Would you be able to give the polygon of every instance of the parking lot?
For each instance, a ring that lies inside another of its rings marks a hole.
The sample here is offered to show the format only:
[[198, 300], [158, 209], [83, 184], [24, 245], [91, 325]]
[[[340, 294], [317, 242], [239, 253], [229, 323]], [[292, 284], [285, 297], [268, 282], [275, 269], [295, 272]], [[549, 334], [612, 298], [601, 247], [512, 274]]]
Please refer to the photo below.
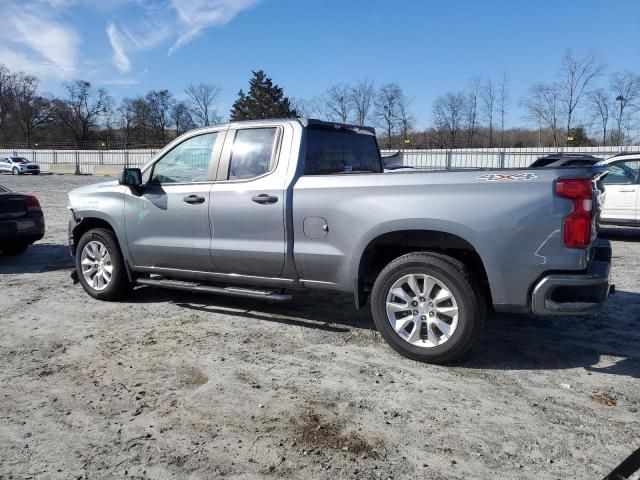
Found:
[[277, 304], [140, 288], [124, 303], [96, 302], [70, 279], [72, 263], [66, 244], [67, 226], [66, 191], [99, 180], [88, 176], [1, 177], [0, 183], [17, 192], [37, 194], [48, 222], [46, 237], [19, 257], [0, 257], [0, 478], [108, 478], [128, 476], [140, 478], [256, 478], [520, 478], [524, 479], [601, 478], [640, 445], [640, 230], [603, 228], [602, 235], [613, 240], [613, 281], [618, 289], [604, 311], [592, 316], [544, 318], [496, 315], [488, 319], [484, 336], [464, 359], [446, 368], [418, 363], [396, 355], [375, 332], [368, 310], [354, 311], [352, 297], [327, 292], [298, 294], [292, 303]]

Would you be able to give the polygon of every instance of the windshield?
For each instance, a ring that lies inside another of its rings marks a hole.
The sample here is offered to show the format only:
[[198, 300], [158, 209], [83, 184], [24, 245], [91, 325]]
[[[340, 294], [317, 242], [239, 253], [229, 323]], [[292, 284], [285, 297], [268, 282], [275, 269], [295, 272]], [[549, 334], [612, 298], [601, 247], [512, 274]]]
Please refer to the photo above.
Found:
[[30, 162], [25, 158], [21, 157], [11, 157], [11, 159], [14, 163], [25, 164]]

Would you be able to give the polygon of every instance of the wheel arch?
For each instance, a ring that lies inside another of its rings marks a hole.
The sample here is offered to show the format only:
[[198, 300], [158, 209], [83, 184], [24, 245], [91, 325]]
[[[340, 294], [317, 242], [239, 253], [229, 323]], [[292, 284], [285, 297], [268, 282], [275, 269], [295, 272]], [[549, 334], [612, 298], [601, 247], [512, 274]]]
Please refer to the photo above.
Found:
[[354, 288], [354, 296], [357, 309], [362, 307], [366, 302], [376, 277], [383, 268], [393, 260], [407, 253], [419, 251], [428, 251], [440, 253], [450, 256], [464, 263], [469, 269], [484, 298], [491, 304], [491, 291], [485, 264], [479, 252], [470, 241], [458, 234], [441, 230], [427, 229], [402, 229], [388, 231], [380, 234], [370, 240], [360, 254]]
[[124, 243], [122, 240], [119, 232], [110, 221], [100, 216], [83, 216], [76, 223], [70, 231], [71, 241], [71, 252], [74, 256], [76, 253], [76, 247], [82, 236], [89, 230], [97, 228], [103, 228], [113, 232], [119, 248], [123, 256], [127, 275], [132, 282], [134, 279], [128, 258], [128, 250], [126, 247], [126, 240]]

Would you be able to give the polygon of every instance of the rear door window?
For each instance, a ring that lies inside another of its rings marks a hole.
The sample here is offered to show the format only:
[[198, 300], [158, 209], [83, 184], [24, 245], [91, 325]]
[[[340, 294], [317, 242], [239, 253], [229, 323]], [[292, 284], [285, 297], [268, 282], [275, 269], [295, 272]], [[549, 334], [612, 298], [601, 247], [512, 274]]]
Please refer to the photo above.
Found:
[[277, 128], [271, 127], [269, 128], [259, 128], [243, 129], [237, 130], [232, 148], [229, 169], [228, 180], [250, 179], [266, 174], [273, 168], [274, 152], [276, 142]]
[[373, 135], [354, 133], [356, 132], [308, 128], [306, 134], [306, 148], [305, 175], [318, 175], [366, 172], [382, 172], [382, 165], [376, 140]]

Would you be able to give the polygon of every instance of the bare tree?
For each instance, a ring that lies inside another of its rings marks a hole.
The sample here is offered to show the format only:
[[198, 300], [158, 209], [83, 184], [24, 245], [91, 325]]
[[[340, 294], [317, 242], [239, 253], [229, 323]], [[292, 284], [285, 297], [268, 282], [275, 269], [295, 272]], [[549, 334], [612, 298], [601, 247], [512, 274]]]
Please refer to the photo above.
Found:
[[500, 119], [500, 147], [503, 148], [504, 146], [505, 130], [505, 119], [508, 107], [510, 106], [510, 98], [508, 88], [508, 78], [506, 72], [504, 72], [499, 86], [498, 93], [498, 111]]
[[374, 84], [366, 78], [350, 88], [350, 97], [355, 113], [355, 122], [359, 125], [365, 125], [369, 117], [371, 109], [373, 105], [375, 95]]
[[208, 126], [213, 123], [217, 123], [221, 120], [215, 108], [214, 104], [220, 93], [221, 89], [216, 85], [209, 83], [200, 83], [198, 84], [190, 84], [185, 91], [190, 100], [192, 108], [191, 108], [193, 116], [197, 119], [200, 126]]
[[39, 85], [39, 81], [36, 77], [22, 73], [12, 74], [8, 79], [6, 95], [8, 96], [8, 109], [22, 136], [27, 145], [30, 144], [34, 130], [43, 125], [50, 120], [51, 114], [51, 101], [41, 96], [38, 91]]
[[120, 105], [117, 109], [117, 113], [119, 118], [119, 124], [122, 131], [123, 129], [125, 136], [124, 142], [125, 144], [125, 149], [131, 142], [132, 136], [135, 124], [136, 116], [136, 106], [134, 100], [126, 97], [122, 99]]
[[613, 109], [610, 95], [603, 89], [598, 89], [589, 93], [588, 98], [589, 105], [593, 116], [597, 121], [602, 132], [602, 145], [607, 146], [607, 140], [609, 120]]
[[469, 91], [467, 95], [467, 147], [473, 147], [473, 143], [477, 128], [478, 112], [478, 106], [482, 85], [482, 80], [480, 76], [476, 75], [469, 80]]
[[404, 146], [409, 140], [409, 136], [413, 128], [415, 119], [409, 110], [410, 100], [406, 98], [403, 92], [400, 93], [397, 104], [397, 120], [401, 135], [401, 140]]
[[571, 130], [572, 122], [580, 102], [588, 87], [604, 70], [604, 66], [594, 53], [589, 53], [582, 58], [576, 58], [571, 50], [567, 49], [563, 58], [559, 83], [561, 96], [561, 100], [566, 118], [566, 127], [567, 135]]
[[442, 96], [438, 97], [433, 104], [433, 115], [436, 126], [436, 128], [447, 133], [450, 143], [447, 145], [451, 148], [456, 148], [458, 135], [463, 125], [467, 110], [466, 101], [466, 95], [462, 92], [455, 93], [449, 92]]
[[480, 91], [481, 111], [484, 119], [487, 123], [488, 131], [488, 144], [489, 148], [493, 148], [494, 123], [496, 104], [496, 92], [491, 79], [487, 79], [485, 84]]
[[153, 90], [146, 93], [145, 100], [148, 108], [149, 118], [149, 125], [157, 137], [163, 142], [167, 142], [167, 128], [171, 120], [170, 115], [172, 103], [172, 94], [167, 90]]
[[308, 118], [312, 116], [312, 112], [311, 103], [306, 100], [301, 98], [289, 97], [290, 102], [291, 106], [296, 112], [298, 114], [298, 118]]
[[64, 85], [67, 94], [66, 98], [56, 101], [56, 112], [61, 122], [65, 126], [72, 132], [76, 145], [78, 145], [87, 140], [98, 126], [101, 118], [107, 115], [111, 108], [112, 100], [104, 89], [94, 89], [89, 81], [77, 80]]
[[392, 148], [392, 137], [396, 134], [399, 125], [398, 120], [398, 104], [403, 95], [401, 88], [396, 83], [390, 83], [381, 86], [374, 100], [375, 112], [377, 123], [385, 132], [387, 139], [387, 148]]
[[5, 120], [8, 112], [9, 106], [10, 95], [9, 94], [9, 87], [11, 75], [9, 69], [4, 65], [0, 63], [0, 130], [5, 126]]
[[176, 136], [179, 136], [195, 127], [195, 123], [192, 117], [192, 112], [187, 103], [182, 101], [177, 101], [172, 103], [171, 108], [171, 113], [170, 113], [173, 125], [175, 128]]
[[324, 94], [326, 109], [330, 119], [344, 123], [347, 123], [352, 115], [352, 109], [353, 105], [351, 99], [351, 88], [346, 84], [338, 84], [330, 87]]
[[550, 84], [546, 83], [535, 83], [530, 88], [530, 96], [522, 101], [522, 105], [526, 108], [529, 118], [537, 122], [539, 127], [539, 143], [542, 143], [541, 137], [542, 123], [551, 131], [553, 139], [553, 146], [559, 146], [560, 114], [560, 89], [558, 85], [554, 83]]
[[640, 76], [631, 72], [617, 72], [611, 75], [610, 84], [610, 91], [616, 103], [613, 116], [615, 124], [615, 129], [612, 133], [612, 139], [615, 145], [623, 145], [628, 136], [624, 132], [631, 129], [631, 121], [633, 113], [640, 107]]

